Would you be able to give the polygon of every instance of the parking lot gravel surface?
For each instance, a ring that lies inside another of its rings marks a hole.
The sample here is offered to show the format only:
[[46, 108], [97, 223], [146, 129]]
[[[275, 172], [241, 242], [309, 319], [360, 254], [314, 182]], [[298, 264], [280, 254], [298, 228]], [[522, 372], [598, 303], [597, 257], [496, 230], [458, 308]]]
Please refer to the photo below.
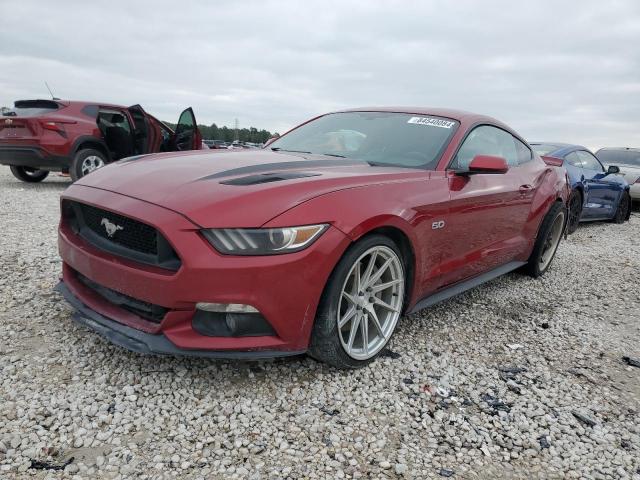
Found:
[[71, 320], [71, 309], [54, 290], [61, 268], [56, 245], [59, 195], [70, 182], [55, 175], [36, 186], [19, 182], [3, 166], [0, 177], [0, 478], [292, 478], [529, 478], [640, 478], [640, 371], [622, 358], [640, 358], [640, 216], [636, 211], [625, 225], [602, 223], [584, 225], [561, 245], [550, 271], [537, 281], [515, 272], [425, 311], [403, 318], [383, 358], [358, 371], [337, 371], [305, 357], [250, 363], [136, 355], [116, 347]]

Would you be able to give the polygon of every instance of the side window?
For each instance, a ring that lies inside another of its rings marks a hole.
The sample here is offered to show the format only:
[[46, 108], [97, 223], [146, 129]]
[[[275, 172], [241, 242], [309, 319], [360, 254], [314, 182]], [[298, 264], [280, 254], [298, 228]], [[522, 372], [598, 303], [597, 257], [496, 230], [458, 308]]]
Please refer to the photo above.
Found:
[[571, 152], [565, 156], [565, 159], [569, 164], [579, 168], [582, 168], [582, 163], [581, 159], [576, 152]]
[[596, 171], [603, 172], [604, 168], [596, 158], [595, 156], [588, 152], [584, 151], [577, 151], [576, 153], [580, 158], [583, 164], [583, 168]]
[[476, 128], [470, 133], [464, 141], [452, 163], [450, 168], [459, 169], [466, 169], [476, 155], [490, 155], [499, 156], [505, 158], [508, 165], [514, 166], [518, 164], [518, 154], [513, 136], [505, 131], [493, 126], [484, 125]]
[[515, 144], [517, 154], [518, 164], [522, 164], [531, 160], [532, 158], [532, 152], [529, 147], [519, 140], [517, 138], [513, 137]]

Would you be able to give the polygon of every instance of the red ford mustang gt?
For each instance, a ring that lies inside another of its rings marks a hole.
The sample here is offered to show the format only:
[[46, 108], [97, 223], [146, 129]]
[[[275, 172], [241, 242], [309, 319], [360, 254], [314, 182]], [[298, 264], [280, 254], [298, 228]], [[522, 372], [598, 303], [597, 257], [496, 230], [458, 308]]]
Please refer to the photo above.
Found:
[[360, 367], [375, 358], [391, 338], [401, 313], [419, 310], [519, 267], [536, 277], [548, 270], [564, 231], [568, 190], [565, 170], [543, 162], [511, 128], [489, 117], [456, 111], [418, 108], [369, 108], [329, 113], [300, 125], [261, 150], [217, 153], [197, 152], [167, 153], [124, 159], [78, 180], [62, 195], [59, 248], [63, 263], [63, 279], [57, 288], [78, 311], [74, 318], [121, 346], [137, 352], [196, 355], [224, 358], [259, 358], [304, 353], [339, 367]]

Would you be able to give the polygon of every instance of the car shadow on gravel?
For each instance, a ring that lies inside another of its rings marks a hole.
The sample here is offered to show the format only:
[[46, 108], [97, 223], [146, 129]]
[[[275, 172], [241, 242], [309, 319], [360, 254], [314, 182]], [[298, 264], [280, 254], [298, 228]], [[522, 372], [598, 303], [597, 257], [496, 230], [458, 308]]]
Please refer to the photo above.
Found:
[[16, 182], [9, 181], [0, 183], [0, 188], [9, 190], [18, 191], [63, 191], [73, 183], [69, 180], [61, 178], [60, 181], [55, 181], [39, 183], [30, 183], [15, 181]]

